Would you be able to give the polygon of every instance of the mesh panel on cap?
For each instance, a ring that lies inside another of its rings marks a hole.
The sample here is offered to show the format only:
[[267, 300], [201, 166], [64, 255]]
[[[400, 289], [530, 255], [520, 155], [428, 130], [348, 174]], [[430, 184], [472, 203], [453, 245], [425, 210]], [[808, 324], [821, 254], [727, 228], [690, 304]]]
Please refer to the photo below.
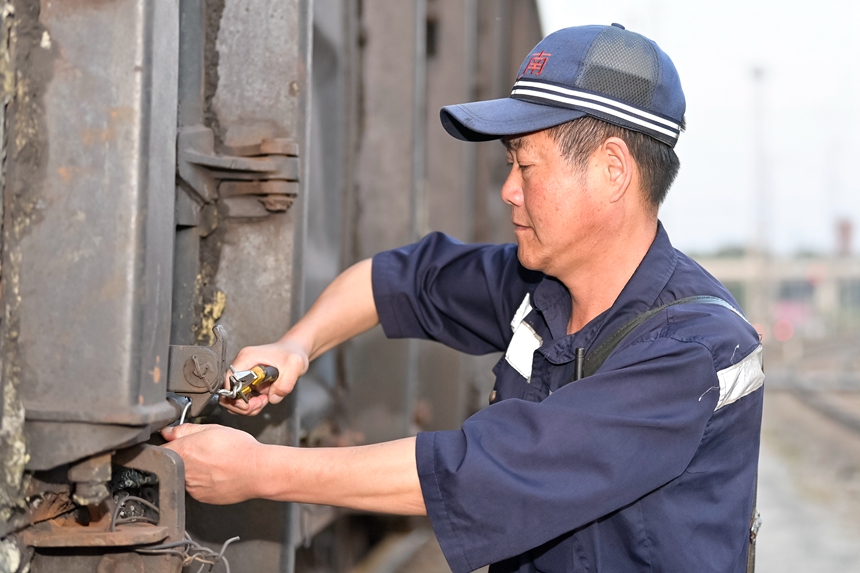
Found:
[[586, 56], [581, 73], [576, 83], [577, 87], [603, 94], [646, 108], [650, 106], [658, 79], [659, 70], [657, 53], [649, 41], [640, 35], [614, 27], [607, 27], [597, 35]]

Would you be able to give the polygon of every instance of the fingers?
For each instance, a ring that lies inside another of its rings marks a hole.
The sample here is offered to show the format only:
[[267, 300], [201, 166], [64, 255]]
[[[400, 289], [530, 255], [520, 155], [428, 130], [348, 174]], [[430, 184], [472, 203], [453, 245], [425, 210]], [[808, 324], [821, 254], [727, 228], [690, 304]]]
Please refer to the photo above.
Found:
[[169, 442], [186, 436], [196, 434], [216, 426], [212, 425], [205, 425], [186, 423], [179, 426], [172, 427], [170, 426], [166, 427], [161, 430], [161, 435]]
[[[309, 362], [306, 350], [298, 343], [288, 340], [283, 340], [276, 343], [259, 346], [247, 347], [241, 350], [232, 363], [236, 371], [246, 370], [258, 365], [268, 365], [275, 366], [279, 372], [278, 379], [266, 387], [260, 389], [260, 394], [250, 398], [248, 404], [240, 399], [227, 399], [223, 398], [219, 401], [223, 407], [231, 413], [251, 416], [256, 415], [269, 403], [276, 404], [282, 401], [293, 389], [299, 377], [307, 371]], [[229, 373], [225, 380], [225, 387], [229, 387]]]
[[250, 397], [247, 405], [242, 399], [230, 399], [222, 397], [220, 401], [221, 406], [231, 413], [250, 416], [258, 414], [269, 402], [267, 394], [261, 394], [261, 395]]
[[279, 368], [280, 372], [278, 379], [271, 384], [268, 389], [268, 402], [275, 404], [279, 403], [293, 390], [298, 379], [307, 370], [306, 355], [288, 354], [285, 359], [283, 365]]
[[235, 503], [254, 496], [254, 469], [248, 461], [254, 459], [255, 453], [260, 446], [256, 439], [246, 432], [218, 425], [200, 425], [184, 424], [177, 427], [163, 429], [162, 434], [169, 442], [165, 447], [179, 454], [183, 460], [185, 472], [186, 491], [194, 498], [207, 503], [222, 504]]

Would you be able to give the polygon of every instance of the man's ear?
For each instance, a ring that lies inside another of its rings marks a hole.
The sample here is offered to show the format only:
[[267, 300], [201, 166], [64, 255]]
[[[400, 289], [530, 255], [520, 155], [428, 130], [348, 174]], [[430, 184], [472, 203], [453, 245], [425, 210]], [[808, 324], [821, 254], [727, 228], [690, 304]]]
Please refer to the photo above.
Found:
[[625, 141], [617, 137], [610, 137], [599, 147], [604, 159], [605, 178], [608, 185], [608, 199], [614, 203], [624, 197], [631, 185], [633, 179], [635, 162]]

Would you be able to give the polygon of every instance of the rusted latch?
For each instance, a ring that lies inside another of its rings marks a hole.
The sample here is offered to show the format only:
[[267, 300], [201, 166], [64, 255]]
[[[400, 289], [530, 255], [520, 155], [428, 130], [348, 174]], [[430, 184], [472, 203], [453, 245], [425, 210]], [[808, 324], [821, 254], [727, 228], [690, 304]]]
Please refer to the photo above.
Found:
[[[115, 547], [141, 546], [159, 542], [176, 543], [183, 541], [185, 528], [184, 467], [181, 457], [171, 450], [147, 444], [140, 444], [113, 454], [102, 454], [74, 465], [69, 471], [69, 480], [75, 483], [76, 491], [74, 498], [77, 507], [68, 500], [68, 486], [62, 491], [55, 482], [48, 483], [35, 480], [30, 486], [36, 490], [48, 488], [49, 492], [31, 495], [31, 499], [53, 500], [51, 513], [37, 512], [40, 506], [31, 509], [31, 526], [23, 530], [20, 535], [24, 545], [38, 548]], [[104, 491], [91, 498], [92, 488], [81, 489], [81, 484], [96, 485]], [[149, 507], [152, 511], [140, 511], [143, 506]], [[57, 503], [58, 495], [64, 502]], [[81, 499], [81, 493], [87, 494]]]
[[171, 345], [170, 348], [167, 378], [167, 390], [190, 399], [191, 405], [185, 418], [198, 416], [224, 383], [227, 366], [227, 354], [226, 333], [222, 326], [216, 324], [213, 329], [215, 341], [211, 347], [199, 346]]
[[216, 197], [224, 201], [229, 217], [254, 217], [265, 216], [270, 212], [287, 211], [298, 193], [299, 168], [298, 144], [287, 138], [263, 138], [257, 143], [227, 148], [230, 154], [217, 154], [214, 149], [214, 135], [208, 127], [194, 126], [181, 129], [178, 135], [177, 148], [179, 176], [206, 202], [212, 202]]

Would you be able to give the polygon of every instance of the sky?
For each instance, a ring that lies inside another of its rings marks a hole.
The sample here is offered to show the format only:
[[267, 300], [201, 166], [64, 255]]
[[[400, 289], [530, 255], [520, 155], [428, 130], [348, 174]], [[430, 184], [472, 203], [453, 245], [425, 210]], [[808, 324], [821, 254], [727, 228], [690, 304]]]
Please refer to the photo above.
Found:
[[[860, 93], [860, 35], [851, 30], [860, 12], [860, 3], [841, 0], [798, 1], [794, 0], [723, 0], [719, 3], [684, 0], [620, 0], [606, 1], [538, 0], [545, 34], [566, 26], [619, 23], [654, 40], [673, 60], [681, 78], [687, 102], [687, 128], [676, 148], [683, 167], [660, 213], [675, 246], [688, 252], [707, 253], [728, 247], [753, 245], [758, 221], [763, 221], [764, 244], [774, 252], [785, 254], [811, 251], [831, 254], [836, 248], [836, 221], [848, 218], [854, 225], [853, 252], [860, 252], [860, 179], [854, 175], [860, 165], [860, 116], [856, 108]], [[764, 79], [760, 85], [762, 153], [755, 153], [755, 90], [753, 68], [764, 69]], [[760, 215], [757, 197], [765, 197]], [[757, 177], [756, 164], [765, 166]]]

